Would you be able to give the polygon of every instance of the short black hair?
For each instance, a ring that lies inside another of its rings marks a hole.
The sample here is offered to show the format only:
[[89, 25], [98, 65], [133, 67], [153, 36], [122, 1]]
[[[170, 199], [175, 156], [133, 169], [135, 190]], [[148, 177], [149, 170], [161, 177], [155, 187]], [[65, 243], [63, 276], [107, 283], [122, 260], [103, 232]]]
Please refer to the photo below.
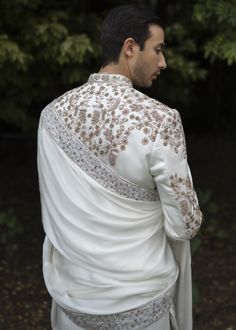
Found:
[[123, 6], [116, 7], [111, 10], [106, 17], [102, 25], [101, 32], [102, 60], [102, 65], [103, 67], [111, 62], [118, 63], [121, 49], [125, 40], [130, 37], [134, 39], [139, 46], [141, 50], [144, 48], [144, 44], [146, 40], [150, 36], [149, 27], [151, 24], [155, 24], [159, 26], [164, 29], [163, 24], [161, 20], [154, 12], [149, 9], [145, 7], [141, 7], [136, 5], [121, 5]]

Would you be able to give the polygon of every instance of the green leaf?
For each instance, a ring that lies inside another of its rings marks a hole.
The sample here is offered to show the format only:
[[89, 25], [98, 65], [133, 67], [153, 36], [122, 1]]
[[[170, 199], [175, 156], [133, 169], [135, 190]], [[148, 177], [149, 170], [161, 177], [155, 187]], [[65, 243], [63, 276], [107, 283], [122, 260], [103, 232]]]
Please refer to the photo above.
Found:
[[90, 38], [83, 34], [81, 35], [76, 35], [67, 37], [65, 41], [61, 44], [60, 50], [60, 54], [58, 58], [58, 62], [62, 65], [63, 64], [72, 63], [78, 63], [80, 64], [84, 62], [85, 58], [85, 56], [89, 53], [93, 53], [93, 49]]

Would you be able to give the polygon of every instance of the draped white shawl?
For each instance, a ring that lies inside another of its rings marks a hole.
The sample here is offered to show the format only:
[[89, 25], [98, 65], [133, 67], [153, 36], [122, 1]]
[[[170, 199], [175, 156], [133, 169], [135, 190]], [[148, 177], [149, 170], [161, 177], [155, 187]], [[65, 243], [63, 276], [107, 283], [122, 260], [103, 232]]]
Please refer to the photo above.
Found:
[[177, 282], [175, 305], [179, 330], [192, 330], [191, 279], [191, 264], [189, 241], [173, 241], [169, 242], [163, 230], [163, 213], [160, 201], [147, 201], [130, 199], [107, 190], [82, 170], [60, 147], [45, 128], [42, 119], [39, 126], [38, 145], [38, 163], [43, 225], [46, 235], [44, 247], [43, 264], [44, 279], [49, 293], [59, 305], [67, 309], [92, 314], [110, 314], [132, 309], [145, 304], [164, 295]]

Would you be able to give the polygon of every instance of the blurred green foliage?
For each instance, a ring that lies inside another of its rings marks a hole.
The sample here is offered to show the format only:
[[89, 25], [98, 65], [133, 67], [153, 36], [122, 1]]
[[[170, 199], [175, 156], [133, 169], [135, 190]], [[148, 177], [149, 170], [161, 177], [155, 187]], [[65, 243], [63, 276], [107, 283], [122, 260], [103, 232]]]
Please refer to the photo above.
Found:
[[[47, 103], [65, 91], [85, 82], [90, 73], [98, 70], [100, 65], [100, 56], [99, 33], [102, 20], [106, 12], [116, 5], [129, 3], [129, 1], [110, 0], [96, 2], [92, 1], [60, 0], [56, 2], [49, 0], [10, 0], [1, 2], [0, 43], [0, 122], [17, 127], [23, 132], [35, 132], [40, 111]], [[235, 66], [236, 60], [236, 11], [235, 0], [194, 0], [187, 2], [183, 0], [177, 1], [148, 0], [133, 2], [147, 4], [160, 13], [166, 23], [166, 38], [167, 42], [166, 57], [169, 70], [164, 73], [153, 92], [154, 96], [173, 106], [185, 109], [192, 109], [196, 112], [202, 100], [198, 95], [195, 88], [198, 81], [206, 81], [209, 91], [209, 98], [223, 88], [227, 89], [223, 84], [219, 86], [215, 84], [215, 78], [214, 74], [217, 69], [217, 76], [222, 82], [226, 66]], [[220, 111], [221, 104], [218, 97], [214, 104], [209, 104], [209, 110], [213, 106], [216, 113]], [[233, 79], [234, 75], [226, 77], [229, 81]], [[231, 105], [224, 105], [231, 109]]]
[[35, 113], [40, 111], [43, 105], [67, 89], [84, 82], [98, 58], [99, 54], [99, 29], [101, 20], [96, 13], [85, 13], [75, 1], [70, 4], [66, 1], [55, 2], [51, 0], [46, 1], [40, 0], [11, 0], [1, 3], [0, 42], [0, 68], [1, 72], [0, 79], [1, 94], [0, 99], [0, 119], [19, 128], [24, 132], [35, 131], [37, 123]]
[[204, 56], [212, 62], [217, 60], [221, 60], [226, 61], [229, 66], [236, 62], [236, 32], [236, 0], [221, 0], [217, 1], [211, 0], [200, 0], [194, 5], [193, 18], [199, 25], [199, 33], [203, 33], [208, 30], [208, 34], [204, 34], [204, 37], [201, 41], [201, 47], [204, 52]]
[[[167, 44], [166, 55], [168, 68], [157, 82], [157, 89], [153, 95], [156, 95], [169, 105], [178, 109], [183, 113], [183, 118], [193, 122], [195, 126], [199, 125], [204, 126], [204, 131], [211, 133], [215, 131], [218, 135], [222, 132], [233, 128], [230, 123], [236, 116], [234, 111], [236, 103], [236, 99], [233, 86], [234, 77], [236, 72], [236, 17], [235, 12], [236, 4], [236, 0], [224, 0], [216, 1], [212, 0], [170, 1], [159, 0], [154, 7], [162, 14], [166, 25], [166, 38]], [[201, 132], [202, 126], [197, 129]]]

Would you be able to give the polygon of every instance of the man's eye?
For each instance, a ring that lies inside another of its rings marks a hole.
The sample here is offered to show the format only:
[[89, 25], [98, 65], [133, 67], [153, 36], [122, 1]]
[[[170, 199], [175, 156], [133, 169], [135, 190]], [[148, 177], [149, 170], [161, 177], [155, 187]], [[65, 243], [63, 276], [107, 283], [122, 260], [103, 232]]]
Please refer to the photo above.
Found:
[[157, 52], [155, 53], [159, 54], [163, 51], [162, 50], [161, 48], [158, 48], [154, 50]]

